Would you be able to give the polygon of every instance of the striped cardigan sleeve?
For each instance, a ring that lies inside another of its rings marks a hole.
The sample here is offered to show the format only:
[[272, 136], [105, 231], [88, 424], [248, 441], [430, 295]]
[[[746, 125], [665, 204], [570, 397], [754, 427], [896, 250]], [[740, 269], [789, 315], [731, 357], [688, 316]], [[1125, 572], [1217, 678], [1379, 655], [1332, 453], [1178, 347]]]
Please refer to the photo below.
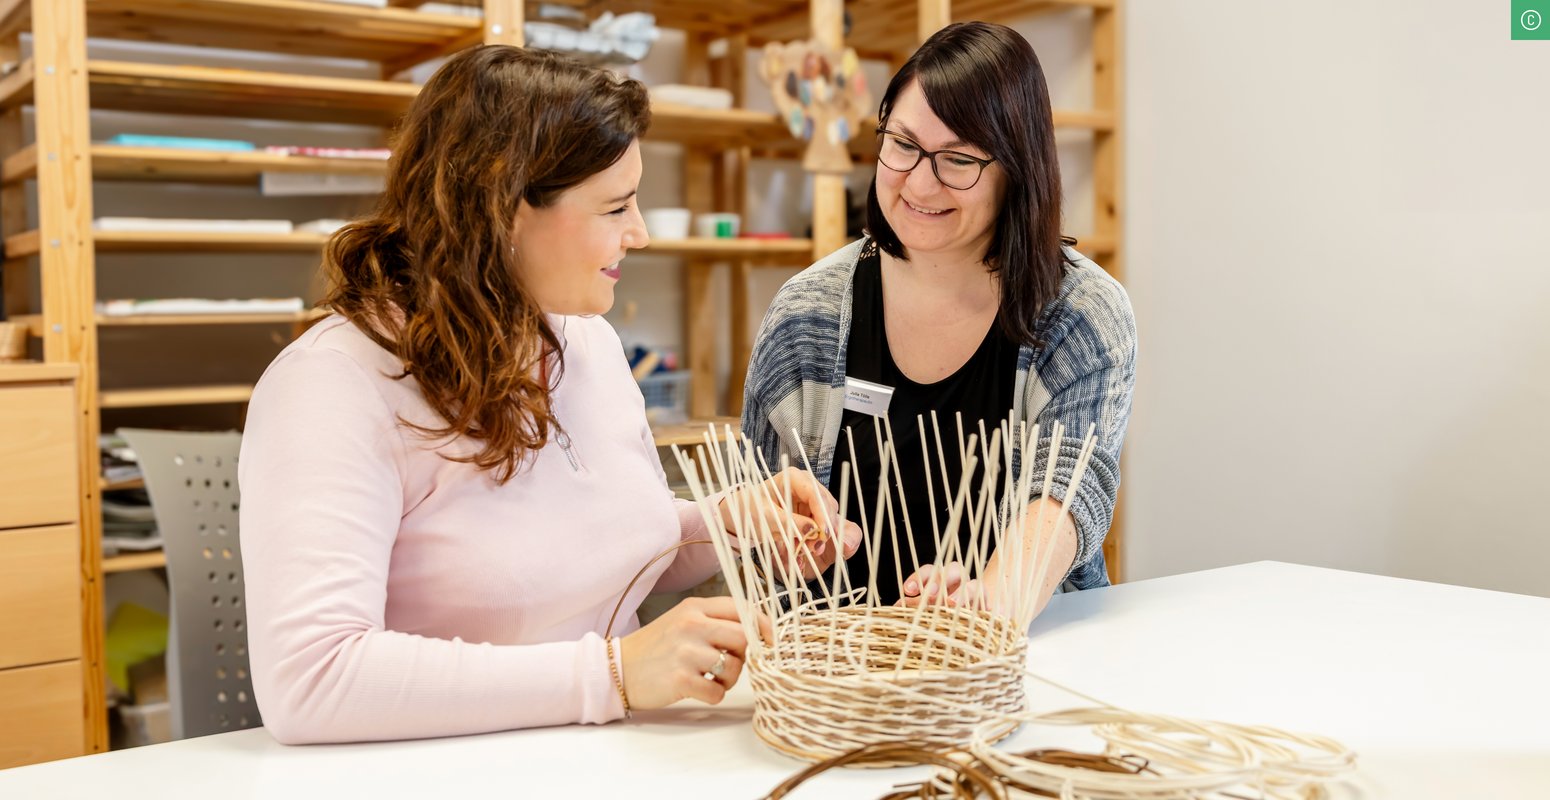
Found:
[[[1119, 460], [1131, 409], [1136, 363], [1136, 328], [1130, 302], [1122, 286], [1091, 262], [1079, 257], [1069, 269], [1059, 298], [1049, 306], [1038, 327], [1043, 346], [1023, 351], [1019, 372], [1027, 376], [1023, 416], [1030, 426], [1038, 424], [1040, 433], [1032, 466], [1034, 475], [1042, 476], [1051, 452], [1056, 452], [1056, 469], [1050, 496], [1066, 501], [1077, 527], [1078, 547], [1070, 577], [1082, 589], [1103, 577], [1087, 574], [1089, 564], [1102, 568], [1101, 547], [1112, 520], [1120, 477]], [[1091, 426], [1098, 441], [1080, 485], [1071, 492], [1072, 472], [1083, 441]], [[1053, 441], [1049, 433], [1057, 420], [1065, 430], [1059, 442]]]

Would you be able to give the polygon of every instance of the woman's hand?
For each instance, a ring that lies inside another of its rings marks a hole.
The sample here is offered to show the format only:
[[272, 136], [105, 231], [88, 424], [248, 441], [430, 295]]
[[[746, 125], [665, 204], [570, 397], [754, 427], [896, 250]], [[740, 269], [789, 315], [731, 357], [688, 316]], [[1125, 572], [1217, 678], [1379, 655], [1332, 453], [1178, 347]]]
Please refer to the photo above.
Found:
[[[689, 598], [641, 629], [620, 639], [620, 658], [624, 690], [632, 709], [662, 708], [689, 697], [713, 705], [719, 703], [739, 678], [746, 657], [747, 641], [731, 597]], [[768, 619], [760, 615], [760, 632], [769, 641], [773, 640]]]
[[[763, 524], [767, 525], [777, 553], [767, 555], [785, 565], [776, 569], [797, 573], [805, 580], [812, 580], [834, 563], [838, 550], [842, 548], [847, 559], [854, 554], [861, 544], [862, 534], [856, 523], [838, 520], [838, 502], [811, 474], [795, 467], [788, 467], [762, 483], [734, 490], [721, 500], [718, 511], [724, 529], [735, 534], [739, 529], [734, 521], [744, 514], [751, 515], [752, 528], [745, 528], [739, 542], [744, 549], [759, 547], [762, 529], [757, 511], [763, 509]], [[763, 503], [754, 503], [753, 492], [763, 492]], [[789, 488], [790, 508], [784, 507]]]
[[952, 607], [967, 606], [984, 609], [993, 608], [991, 587], [987, 582], [977, 579], [969, 579], [967, 567], [958, 562], [948, 562], [939, 570], [932, 564], [923, 565], [905, 580], [898, 605], [909, 607], [938, 604]]

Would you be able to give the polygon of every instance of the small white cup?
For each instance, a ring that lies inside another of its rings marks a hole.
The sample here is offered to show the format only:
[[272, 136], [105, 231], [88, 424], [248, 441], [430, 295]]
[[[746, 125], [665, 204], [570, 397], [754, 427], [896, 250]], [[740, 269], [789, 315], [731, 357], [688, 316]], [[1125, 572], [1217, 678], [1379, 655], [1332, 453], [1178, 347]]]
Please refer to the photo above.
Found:
[[656, 208], [643, 211], [642, 215], [648, 234], [652, 239], [671, 240], [688, 238], [692, 214], [688, 208]]

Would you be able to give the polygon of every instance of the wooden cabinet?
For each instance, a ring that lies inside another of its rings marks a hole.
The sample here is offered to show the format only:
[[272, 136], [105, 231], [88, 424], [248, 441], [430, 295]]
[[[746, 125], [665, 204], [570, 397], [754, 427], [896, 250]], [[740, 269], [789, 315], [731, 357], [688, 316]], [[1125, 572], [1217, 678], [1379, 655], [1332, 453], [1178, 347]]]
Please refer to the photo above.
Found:
[[74, 365], [0, 365], [0, 721], [0, 769], [83, 754], [86, 750], [86, 670], [83, 664], [83, 566], [80, 518], [79, 455]]
[[85, 722], [82, 710], [82, 663], [78, 659], [57, 663], [0, 670], [0, 715], [7, 721], [0, 729], [0, 769], [82, 755], [85, 751]]
[[4, 432], [0, 437], [0, 529], [73, 521], [77, 519], [79, 496], [77, 482], [76, 427], [73, 416], [74, 398], [73, 384], [47, 385], [13, 383], [0, 386], [0, 423]]

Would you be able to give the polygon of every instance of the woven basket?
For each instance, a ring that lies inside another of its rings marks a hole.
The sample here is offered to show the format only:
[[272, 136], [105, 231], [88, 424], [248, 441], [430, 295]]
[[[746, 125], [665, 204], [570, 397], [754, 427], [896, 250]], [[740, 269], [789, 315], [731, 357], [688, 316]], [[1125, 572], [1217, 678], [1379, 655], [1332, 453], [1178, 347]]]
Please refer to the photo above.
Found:
[[[747, 669], [755, 695], [754, 730], [760, 738], [776, 750], [804, 760], [821, 761], [869, 744], [910, 741], [957, 746], [969, 740], [977, 727], [990, 722], [992, 740], [1001, 740], [1018, 726], [1006, 717], [1023, 712], [1027, 636], [1007, 619], [983, 611], [938, 607], [923, 615], [912, 609], [846, 607], [835, 610], [807, 611], [777, 623], [775, 647], [751, 656]], [[904, 764], [883, 761], [864, 764], [872, 768]]]

